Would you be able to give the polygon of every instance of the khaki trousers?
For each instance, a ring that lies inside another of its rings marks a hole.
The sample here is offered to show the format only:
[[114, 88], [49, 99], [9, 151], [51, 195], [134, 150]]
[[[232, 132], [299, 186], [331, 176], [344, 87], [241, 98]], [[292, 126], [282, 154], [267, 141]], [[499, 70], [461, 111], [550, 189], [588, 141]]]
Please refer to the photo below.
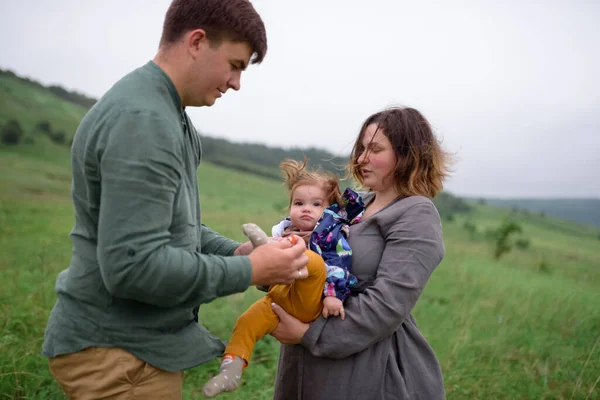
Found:
[[89, 347], [77, 353], [63, 355], [49, 359], [50, 371], [70, 399], [76, 400], [109, 399], [117, 400], [124, 399], [132, 400], [143, 399], [151, 399], [182, 400], [183, 372], [168, 372], [155, 367], [139, 359], [125, 350], [113, 348]]

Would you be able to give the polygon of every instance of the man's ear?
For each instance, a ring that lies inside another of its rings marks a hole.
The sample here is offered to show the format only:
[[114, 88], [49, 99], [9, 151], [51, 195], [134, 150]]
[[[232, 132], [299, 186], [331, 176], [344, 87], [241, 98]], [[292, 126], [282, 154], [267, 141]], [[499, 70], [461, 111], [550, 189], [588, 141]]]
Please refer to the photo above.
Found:
[[191, 55], [195, 58], [202, 53], [209, 45], [209, 40], [206, 33], [203, 29], [195, 29], [195, 30], [188, 32], [185, 37], [185, 44], [188, 51]]

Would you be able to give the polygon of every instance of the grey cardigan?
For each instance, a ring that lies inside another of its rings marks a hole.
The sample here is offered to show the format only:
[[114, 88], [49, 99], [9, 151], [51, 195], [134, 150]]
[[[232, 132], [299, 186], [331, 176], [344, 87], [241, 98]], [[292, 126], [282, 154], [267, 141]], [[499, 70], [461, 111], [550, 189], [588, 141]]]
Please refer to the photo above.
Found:
[[[275, 386], [274, 400], [330, 400], [445, 399], [444, 385], [440, 365], [432, 349], [419, 331], [410, 313], [433, 271], [443, 258], [444, 248], [440, 218], [436, 208], [428, 198], [415, 196], [396, 200], [381, 210], [350, 228], [349, 244], [353, 250], [352, 272], [357, 276], [359, 283], [355, 293], [345, 302], [346, 318], [319, 318], [311, 324], [300, 345], [282, 345]], [[373, 199], [369, 193], [364, 199], [367, 203]]]

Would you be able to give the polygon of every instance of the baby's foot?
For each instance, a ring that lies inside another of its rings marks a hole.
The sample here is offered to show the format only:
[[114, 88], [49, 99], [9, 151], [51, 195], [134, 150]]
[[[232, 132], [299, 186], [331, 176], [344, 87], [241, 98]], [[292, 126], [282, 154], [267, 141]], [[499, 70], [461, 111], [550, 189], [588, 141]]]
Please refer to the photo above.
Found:
[[224, 355], [220, 368], [220, 373], [214, 377], [208, 382], [205, 385], [202, 390], [205, 397], [210, 398], [215, 397], [222, 392], [229, 392], [233, 391], [238, 387], [242, 373], [242, 371], [246, 364], [245, 360], [237, 356], [229, 355]]

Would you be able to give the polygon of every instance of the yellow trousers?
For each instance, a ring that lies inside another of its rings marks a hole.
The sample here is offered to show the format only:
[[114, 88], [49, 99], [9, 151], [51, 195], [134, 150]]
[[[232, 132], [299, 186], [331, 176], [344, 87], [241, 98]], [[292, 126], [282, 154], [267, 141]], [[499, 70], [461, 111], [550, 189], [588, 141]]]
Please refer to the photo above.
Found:
[[272, 310], [270, 303], [274, 302], [280, 306], [287, 312], [303, 322], [307, 323], [313, 321], [321, 314], [322, 306], [322, 297], [326, 276], [326, 269], [325, 264], [321, 256], [308, 249], [305, 253], [309, 258], [308, 267], [308, 278], [296, 281], [289, 285], [272, 285], [265, 296], [257, 301], [237, 319], [231, 338], [224, 354], [232, 354], [240, 357], [249, 362], [256, 343], [264, 336], [271, 333], [278, 325], [279, 319]]

